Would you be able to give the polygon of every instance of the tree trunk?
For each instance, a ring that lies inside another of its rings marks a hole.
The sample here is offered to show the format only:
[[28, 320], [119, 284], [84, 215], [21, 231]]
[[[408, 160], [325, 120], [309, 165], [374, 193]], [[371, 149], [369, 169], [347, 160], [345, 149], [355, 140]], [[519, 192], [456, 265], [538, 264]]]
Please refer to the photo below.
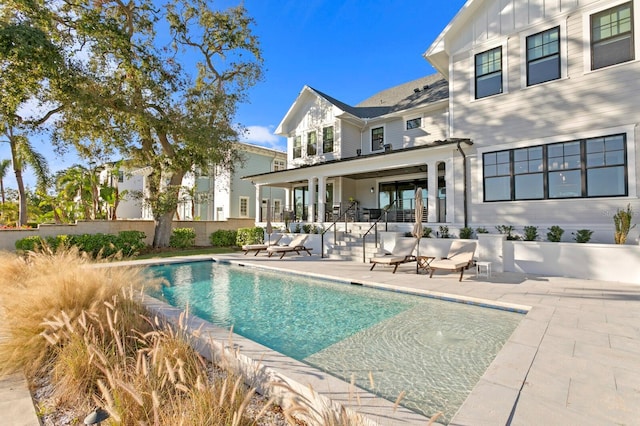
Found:
[[155, 231], [154, 236], [153, 247], [156, 248], [168, 247], [172, 229], [173, 218], [175, 211], [171, 211], [163, 214], [156, 218], [155, 225]]
[[15, 173], [19, 196], [19, 216], [17, 226], [23, 226], [27, 225], [27, 219], [28, 221], [27, 212], [27, 202], [21, 170], [16, 168]]

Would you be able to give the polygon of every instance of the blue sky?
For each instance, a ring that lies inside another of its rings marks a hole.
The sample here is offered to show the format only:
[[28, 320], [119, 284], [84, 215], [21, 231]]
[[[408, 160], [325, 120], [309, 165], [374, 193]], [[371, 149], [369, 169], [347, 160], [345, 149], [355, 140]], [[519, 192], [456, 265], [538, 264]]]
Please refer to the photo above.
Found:
[[[237, 121], [249, 129], [245, 142], [283, 150], [287, 147], [285, 139], [272, 134], [304, 86], [308, 85], [350, 105], [354, 105], [380, 91], [434, 73], [434, 70], [422, 55], [464, 4], [465, 0], [428, 1], [417, 0], [245, 0], [244, 5], [255, 21], [254, 33], [259, 37], [265, 63], [265, 79], [249, 91], [249, 103], [239, 106]], [[80, 162], [72, 153], [62, 157], [56, 155], [46, 141], [34, 141], [35, 146], [47, 159], [53, 172]], [[9, 145], [0, 142], [0, 159], [10, 158]], [[11, 171], [5, 179], [5, 186], [15, 188], [15, 180]], [[34, 178], [28, 169], [24, 174], [27, 185], [34, 186]], [[227, 0], [218, 0], [213, 3], [217, 7], [237, 3]]]

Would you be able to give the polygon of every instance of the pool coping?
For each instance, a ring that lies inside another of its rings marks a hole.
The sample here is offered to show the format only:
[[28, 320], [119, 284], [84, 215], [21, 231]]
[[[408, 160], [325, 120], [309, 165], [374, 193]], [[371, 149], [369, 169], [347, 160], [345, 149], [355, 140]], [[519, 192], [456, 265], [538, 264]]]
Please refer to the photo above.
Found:
[[[362, 423], [376, 425], [423, 425], [429, 422], [430, 418], [405, 408], [318, 369], [273, 350], [194, 316], [190, 318], [190, 329], [199, 330], [196, 337], [209, 336], [208, 351], [200, 351], [204, 355], [210, 357], [211, 342], [216, 346], [216, 351], [226, 350], [227, 356], [231, 354], [229, 345], [221, 347], [219, 342], [232, 341], [233, 349], [243, 355], [235, 367], [248, 378], [248, 383], [260, 390], [269, 393], [269, 381], [285, 383], [297, 392], [301, 393], [312, 407], [320, 412], [330, 406], [337, 410], [342, 406], [361, 416]], [[493, 392], [500, 391], [501, 397], [494, 408], [503, 412], [510, 411], [514, 404], [520, 389], [514, 394], [514, 385], [508, 386], [511, 392], [505, 392], [501, 385], [497, 390], [493, 385], [500, 377], [493, 373], [499, 370], [502, 376], [504, 370], [493, 365], [498, 362], [503, 364], [504, 360], [498, 356], [503, 352], [510, 353], [511, 341], [525, 321], [527, 314], [536, 308], [526, 305], [451, 294], [423, 289], [414, 289], [367, 280], [350, 280], [326, 274], [294, 271], [275, 266], [259, 265], [239, 259], [226, 259], [210, 255], [166, 259], [156, 262], [149, 260], [144, 262], [145, 266], [181, 263], [197, 261], [209, 261], [254, 269], [280, 272], [285, 271], [290, 275], [309, 277], [350, 285], [359, 285], [384, 291], [388, 291], [458, 303], [519, 313], [525, 315], [520, 323], [452, 418], [451, 425], [459, 423], [453, 421], [467, 401], [475, 404], [471, 396], [479, 386]], [[145, 305], [175, 323], [183, 311], [145, 294]], [[507, 373], [515, 385], [522, 384], [526, 375], [526, 369], [509, 369]], [[286, 404], [287, 395], [280, 393]], [[481, 405], [487, 405], [483, 396]], [[526, 331], [517, 335], [529, 335]]]

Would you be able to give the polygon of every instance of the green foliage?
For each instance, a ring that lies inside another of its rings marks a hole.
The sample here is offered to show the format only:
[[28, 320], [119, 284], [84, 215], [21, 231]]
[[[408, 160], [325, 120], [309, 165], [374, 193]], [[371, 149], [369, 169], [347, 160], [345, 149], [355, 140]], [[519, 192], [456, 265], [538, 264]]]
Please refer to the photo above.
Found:
[[144, 232], [135, 230], [129, 230], [127, 231], [121, 231], [118, 233], [118, 237], [116, 241], [116, 247], [121, 251], [124, 256], [132, 256], [137, 254], [146, 247], [145, 241], [146, 235]]
[[302, 229], [303, 233], [307, 234], [311, 233], [312, 227], [312, 225], [307, 223], [306, 223], [302, 225]]
[[506, 234], [507, 236], [507, 240], [519, 240], [522, 238], [521, 237], [514, 234], [513, 235], [514, 228], [515, 230], [514, 226], [510, 225], [497, 225], [496, 228], [500, 234]]
[[144, 241], [145, 235], [143, 231], [121, 231], [118, 235], [97, 233], [95, 234], [67, 235], [63, 234], [43, 239], [38, 236], [32, 236], [16, 241], [15, 246], [18, 251], [37, 251], [47, 247], [54, 253], [60, 249], [65, 249], [71, 247], [76, 247], [78, 251], [86, 253], [93, 258], [103, 257], [108, 257], [120, 254], [124, 256], [132, 256], [138, 253], [145, 245]]
[[46, 243], [51, 249], [55, 253], [59, 249], [63, 249], [71, 247], [72, 241], [72, 236], [66, 235], [67, 234], [62, 234], [54, 237], [52, 236], [45, 238]]
[[524, 235], [523, 239], [526, 241], [535, 241], [539, 238], [538, 231], [538, 227], [534, 226], [525, 226], [524, 229]]
[[[214, 245], [212, 240], [212, 245], [217, 246], [222, 246], [226, 247], [235, 245], [239, 247], [249, 244], [262, 244], [264, 241], [265, 230], [260, 227], [253, 227], [251, 228], [239, 228], [235, 237], [232, 243], [223, 245], [215, 244]], [[225, 243], [229, 243], [226, 240]]]
[[589, 242], [593, 233], [594, 232], [588, 229], [582, 229], [578, 230], [574, 233], [571, 234], [574, 235], [574, 240], [578, 243], [585, 243]]
[[633, 214], [630, 203], [628, 204], [626, 210], [617, 209], [617, 213], [613, 216], [614, 221], [615, 229], [614, 239], [616, 244], [625, 244], [628, 234], [636, 225], [631, 225]]
[[16, 250], [21, 251], [34, 251], [43, 247], [43, 239], [39, 236], [31, 236], [20, 239], [18, 239], [15, 243]]
[[473, 229], [469, 227], [464, 227], [460, 229], [460, 238], [463, 239], [471, 239], [473, 235]]
[[169, 242], [169, 247], [180, 248], [187, 248], [195, 246], [195, 242], [196, 234], [194, 228], [174, 228], [172, 231]]
[[301, 233], [302, 229], [301, 230], [301, 225], [300, 223], [296, 223], [296, 225], [294, 229], [294, 233]]
[[476, 234], [487, 234], [490, 232], [484, 227], [480, 227], [476, 228]]
[[439, 226], [439, 232], [440, 238], [450, 238], [449, 230], [448, 226], [441, 226], [443, 225]]
[[[219, 230], [212, 233], [209, 239], [212, 246], [217, 247], [232, 247], [236, 245], [239, 238], [239, 231], [233, 230]], [[263, 232], [261, 228], [257, 228], [262, 232]]]
[[547, 229], [550, 231], [547, 234], [547, 240], [550, 242], [560, 242], [562, 238], [564, 231], [561, 227], [555, 225]]
[[431, 237], [433, 230], [432, 228], [428, 227], [423, 227], [423, 233], [422, 237], [425, 238], [431, 238]]

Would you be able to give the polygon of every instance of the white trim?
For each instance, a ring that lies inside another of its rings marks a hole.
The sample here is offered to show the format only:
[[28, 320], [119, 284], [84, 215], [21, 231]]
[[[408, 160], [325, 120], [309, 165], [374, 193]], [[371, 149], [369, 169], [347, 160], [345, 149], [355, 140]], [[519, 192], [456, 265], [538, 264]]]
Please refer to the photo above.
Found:
[[[239, 200], [238, 209], [239, 207], [238, 213], [239, 217], [243, 218], [248, 217], [249, 217], [250, 205], [249, 206], [250, 197], [246, 196], [239, 196]], [[243, 214], [242, 209], [242, 201], [245, 200], [246, 202], [246, 214]]]
[[[508, 38], [504, 38], [501, 42], [488, 43], [484, 43], [481, 45], [474, 46], [474, 48], [469, 51], [470, 55], [470, 62], [472, 69], [470, 76], [471, 80], [470, 85], [470, 102], [476, 102], [494, 98], [500, 96], [505, 95], [509, 93], [508, 76], [509, 67], [508, 42]], [[476, 63], [475, 59], [477, 55], [494, 49], [501, 46], [501, 52], [502, 92], [480, 98], [476, 98], [476, 89], [475, 85], [476, 81]]]
[[[617, 67], [636, 62], [640, 60], [640, 6], [633, 0], [620, 0], [616, 1], [611, 1], [597, 7], [583, 10], [582, 15], [583, 43], [583, 70], [584, 74], [588, 74]], [[632, 4], [633, 18], [633, 26], [634, 58], [633, 60], [620, 63], [593, 70], [591, 68], [591, 16], [598, 13], [629, 2]]]
[[[523, 90], [548, 84], [566, 79], [568, 75], [568, 62], [567, 58], [568, 54], [569, 37], [568, 36], [566, 19], [558, 19], [546, 22], [527, 28], [527, 30], [520, 33], [520, 85]], [[559, 43], [560, 67], [560, 78], [532, 85], [527, 85], [527, 45], [526, 41], [528, 37], [554, 28], [559, 27], [560, 34]]]

